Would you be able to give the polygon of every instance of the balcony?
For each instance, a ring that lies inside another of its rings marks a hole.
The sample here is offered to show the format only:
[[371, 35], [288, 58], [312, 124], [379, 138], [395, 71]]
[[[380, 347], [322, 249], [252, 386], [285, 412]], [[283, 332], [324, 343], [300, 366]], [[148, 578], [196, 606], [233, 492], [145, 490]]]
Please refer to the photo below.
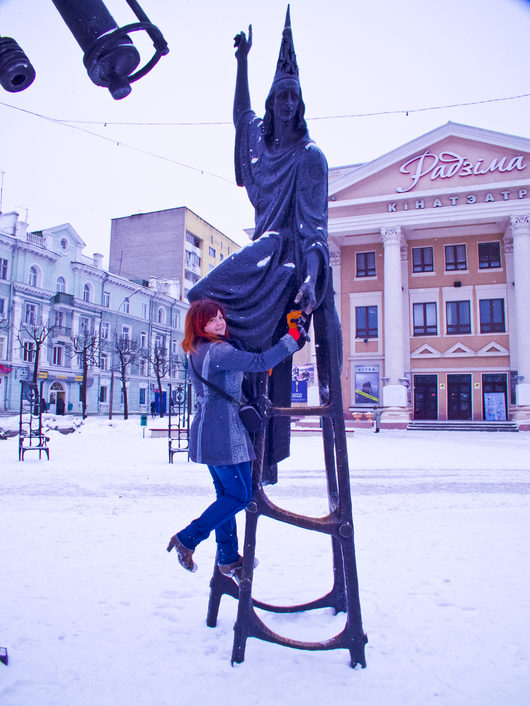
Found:
[[52, 302], [56, 304], [62, 304], [73, 307], [74, 305], [74, 296], [71, 294], [67, 294], [63, 292], [57, 292], [52, 298]]
[[45, 247], [45, 239], [42, 233], [30, 232], [26, 233], [27, 242], [40, 247]]
[[53, 336], [56, 337], [64, 337], [71, 338], [71, 335], [72, 331], [70, 327], [60, 326], [55, 325], [53, 328]]

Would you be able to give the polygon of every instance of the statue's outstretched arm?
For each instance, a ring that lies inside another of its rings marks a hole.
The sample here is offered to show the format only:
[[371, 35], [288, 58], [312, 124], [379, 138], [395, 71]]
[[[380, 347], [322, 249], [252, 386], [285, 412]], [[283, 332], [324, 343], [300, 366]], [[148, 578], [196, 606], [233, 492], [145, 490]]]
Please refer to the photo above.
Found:
[[249, 25], [248, 38], [243, 31], [236, 35], [234, 39], [234, 45], [236, 48], [237, 70], [233, 112], [233, 117], [234, 125], [237, 125], [239, 118], [243, 112], [251, 108], [248, 78], [248, 54], [252, 45], [252, 25]]

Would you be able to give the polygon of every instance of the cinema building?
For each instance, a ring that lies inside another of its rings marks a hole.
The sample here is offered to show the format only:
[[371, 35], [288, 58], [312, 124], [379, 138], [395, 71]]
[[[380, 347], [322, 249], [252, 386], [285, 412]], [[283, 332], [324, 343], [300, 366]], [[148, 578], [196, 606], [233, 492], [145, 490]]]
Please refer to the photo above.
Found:
[[370, 162], [330, 169], [329, 202], [329, 237], [338, 307], [344, 334], [343, 396], [345, 416], [350, 417], [381, 407], [381, 424], [390, 428], [406, 427], [410, 420], [515, 420], [520, 428], [530, 430], [530, 140], [450, 122]]

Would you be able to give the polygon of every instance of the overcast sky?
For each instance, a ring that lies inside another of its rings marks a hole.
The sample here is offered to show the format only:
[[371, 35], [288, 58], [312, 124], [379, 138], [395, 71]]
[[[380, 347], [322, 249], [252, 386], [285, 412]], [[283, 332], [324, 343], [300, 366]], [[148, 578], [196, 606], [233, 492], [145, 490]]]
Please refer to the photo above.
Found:
[[[82, 63], [82, 51], [50, 0], [0, 0], [0, 35], [15, 37], [38, 71], [34, 84], [21, 93], [9, 93], [0, 88], [0, 171], [4, 173], [2, 211], [16, 210], [33, 231], [69, 222], [87, 244], [86, 254], [101, 252], [108, 258], [111, 218], [185, 205], [238, 242], [246, 240], [242, 229], [253, 225], [253, 213], [244, 190], [234, 186], [232, 105], [236, 65], [232, 37], [252, 22], [255, 41], [249, 58], [252, 105], [260, 115], [275, 69], [287, 3], [283, 0], [204, 0], [196, 2], [140, 0], [145, 12], [164, 34], [171, 50], [147, 76], [134, 83], [132, 93], [121, 101], [114, 101], [107, 89], [92, 84]], [[529, 70], [530, 2], [518, 0], [292, 0], [291, 9], [292, 26], [310, 132], [333, 166], [369, 161], [406, 142], [450, 121], [530, 138], [530, 97], [493, 101], [530, 93]], [[125, 0], [107, 0], [106, 5], [120, 26], [136, 21]], [[139, 32], [132, 35], [145, 61], [151, 56], [150, 44]], [[387, 112], [392, 114], [359, 117], [336, 117]], [[439, 110], [420, 110], [445, 105], [456, 106]], [[457, 104], [477, 102], [466, 107]]]

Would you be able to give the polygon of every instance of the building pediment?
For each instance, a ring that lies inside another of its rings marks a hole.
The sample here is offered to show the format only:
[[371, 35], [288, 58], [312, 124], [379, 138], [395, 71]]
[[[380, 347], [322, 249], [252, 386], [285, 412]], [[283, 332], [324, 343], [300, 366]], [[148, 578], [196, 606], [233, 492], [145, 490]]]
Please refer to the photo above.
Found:
[[411, 357], [416, 358], [427, 358], [440, 357], [441, 353], [436, 349], [428, 344], [424, 344], [417, 349], [411, 353]]
[[478, 356], [509, 356], [509, 350], [500, 344], [494, 341], [492, 341], [479, 350], [477, 353]]
[[67, 255], [70, 257], [77, 257], [86, 245], [74, 228], [68, 223], [49, 228], [42, 231], [42, 235], [48, 248], [62, 255]]
[[450, 122], [368, 163], [330, 170], [329, 192], [332, 207], [340, 206], [340, 202], [385, 196], [402, 200], [406, 197], [413, 199], [418, 194], [446, 193], [453, 190], [457, 193], [468, 188], [490, 190], [500, 185], [517, 180], [523, 185], [530, 181], [530, 140], [519, 137]]
[[457, 342], [447, 350], [444, 354], [446, 356], [474, 356], [477, 354], [473, 350], [461, 342]]

